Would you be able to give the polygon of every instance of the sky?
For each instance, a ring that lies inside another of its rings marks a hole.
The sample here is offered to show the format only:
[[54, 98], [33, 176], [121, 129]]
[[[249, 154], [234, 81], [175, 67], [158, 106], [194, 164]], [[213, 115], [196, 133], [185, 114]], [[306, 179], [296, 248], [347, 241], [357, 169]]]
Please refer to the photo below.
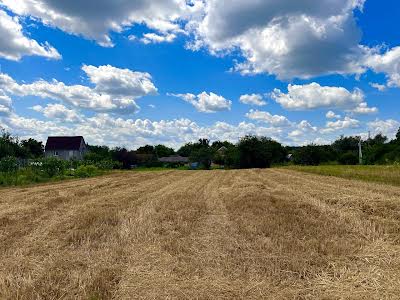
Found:
[[400, 38], [399, 30], [400, 2], [393, 0], [380, 1], [366, 0], [229, 0], [97, 0], [75, 1], [40, 0], [0, 0], [0, 127], [23, 139], [31, 137], [44, 141], [50, 136], [82, 135], [89, 144], [127, 147], [133, 149], [146, 144], [164, 144], [175, 148], [201, 138], [237, 142], [239, 138], [249, 134], [270, 137], [286, 145], [327, 144], [344, 135], [360, 135], [364, 137], [381, 133], [393, 139], [400, 126]]

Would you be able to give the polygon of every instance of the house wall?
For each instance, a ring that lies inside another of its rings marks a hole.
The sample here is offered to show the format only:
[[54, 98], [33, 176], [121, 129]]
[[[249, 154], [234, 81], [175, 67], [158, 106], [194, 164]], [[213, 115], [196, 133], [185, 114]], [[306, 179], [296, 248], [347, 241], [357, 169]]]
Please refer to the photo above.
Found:
[[52, 151], [46, 151], [45, 154], [45, 158], [54, 157], [65, 160], [74, 160], [72, 159], [78, 160], [82, 160], [86, 151], [86, 150], [81, 151], [71, 150], [54, 150], [56, 151], [50, 150]]

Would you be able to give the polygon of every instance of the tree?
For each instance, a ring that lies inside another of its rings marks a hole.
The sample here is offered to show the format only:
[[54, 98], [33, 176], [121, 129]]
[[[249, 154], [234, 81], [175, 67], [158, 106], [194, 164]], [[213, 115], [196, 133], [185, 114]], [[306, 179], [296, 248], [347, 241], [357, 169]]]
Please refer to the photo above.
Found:
[[10, 156], [17, 156], [18, 152], [20, 152], [18, 148], [19, 148], [18, 140], [9, 133], [3, 129], [2, 128], [0, 135], [0, 159]]
[[322, 158], [322, 154], [320, 148], [317, 146], [312, 144], [304, 147], [302, 147], [296, 150], [293, 154], [293, 161], [295, 164], [304, 165], [319, 165], [321, 162]]
[[196, 143], [192, 144], [188, 144], [184, 145], [189, 148], [188, 149], [190, 152], [189, 158], [191, 162], [195, 162], [199, 163], [202, 168], [207, 170], [210, 169], [212, 162], [213, 157], [215, 153], [211, 147], [210, 145], [210, 141], [207, 139], [198, 139], [200, 140]]
[[146, 146], [143, 146], [137, 149], [136, 152], [138, 154], [154, 154], [155, 150], [154, 146], [148, 145], [144, 145]]
[[44, 148], [43, 143], [31, 138], [27, 139], [29, 140], [23, 140], [21, 143], [22, 148], [24, 149], [26, 153], [29, 158], [39, 158], [43, 156], [44, 152]]
[[177, 152], [180, 156], [187, 157], [189, 157], [191, 153], [194, 148], [193, 143], [186, 143], [186, 144], [179, 148]]
[[239, 168], [240, 166], [240, 157], [238, 147], [234, 146], [233, 147], [229, 147], [227, 151], [225, 152], [224, 163], [225, 168]]
[[211, 148], [205, 146], [198, 149], [199, 150], [192, 151], [192, 152], [190, 156], [190, 161], [199, 163], [201, 168], [208, 170], [210, 169], [212, 163], [213, 155], [214, 154]]
[[396, 140], [399, 144], [400, 143], [400, 127], [396, 135]]
[[358, 146], [360, 139], [360, 137], [354, 137], [352, 136], [348, 137], [344, 137], [343, 135], [331, 145], [338, 153], [345, 153], [349, 151], [358, 151]]
[[388, 139], [388, 138], [380, 133], [373, 138], [369, 138], [366, 142], [367, 145], [370, 146], [381, 145], [385, 144]]
[[284, 153], [284, 149], [280, 144], [273, 140], [265, 137], [250, 136], [246, 136], [240, 140], [237, 147], [239, 155], [239, 166], [242, 168], [266, 168], [271, 166], [274, 161], [278, 161], [282, 159], [282, 153]]
[[227, 141], [216, 141], [212, 143], [211, 147], [216, 151], [223, 147], [227, 148], [228, 149], [235, 146], [235, 145]]
[[113, 160], [117, 161], [121, 163], [123, 168], [126, 169], [130, 169], [133, 165], [137, 164], [137, 158], [135, 152], [131, 151], [129, 151], [125, 148], [119, 148], [117, 147], [111, 151]]
[[170, 148], [160, 144], [154, 147], [154, 151], [156, 155], [158, 158], [163, 157], [168, 157], [174, 155], [175, 153], [174, 149]]
[[112, 159], [112, 153], [109, 148], [110, 147], [104, 146], [96, 146], [88, 145], [88, 151], [85, 156], [85, 160], [95, 161], [110, 160]]
[[387, 137], [381, 134], [377, 134], [374, 138], [370, 138], [365, 142], [363, 142], [363, 159], [365, 164], [370, 164], [383, 163], [385, 159], [384, 158], [385, 154], [390, 151], [390, 145], [385, 143], [388, 139]]
[[192, 152], [195, 152], [199, 150], [204, 147], [206, 147], [207, 148], [211, 146], [209, 145], [210, 141], [207, 139], [199, 139], [197, 143], [188, 143], [181, 147], [177, 152], [180, 155], [184, 157], [190, 157], [192, 154]]

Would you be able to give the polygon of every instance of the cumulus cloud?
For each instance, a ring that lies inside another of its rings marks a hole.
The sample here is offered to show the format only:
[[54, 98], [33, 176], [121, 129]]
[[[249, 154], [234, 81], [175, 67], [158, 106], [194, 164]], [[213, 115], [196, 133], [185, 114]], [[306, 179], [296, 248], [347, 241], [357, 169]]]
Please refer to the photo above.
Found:
[[8, 115], [11, 113], [12, 109], [12, 102], [11, 98], [4, 94], [0, 91], [0, 116]]
[[336, 114], [332, 111], [328, 111], [326, 114], [326, 118], [331, 119], [337, 119], [341, 118], [341, 116], [337, 114]]
[[312, 124], [306, 120], [304, 120], [297, 124], [296, 129], [292, 131], [289, 133], [289, 137], [290, 137], [296, 141], [300, 141], [303, 140], [304, 136], [312, 134], [317, 132], [318, 128], [314, 126], [310, 125]]
[[382, 92], [386, 90], [387, 89], [386, 85], [381, 84], [377, 83], [370, 82], [370, 84], [369, 82], [370, 86]]
[[351, 111], [352, 112], [355, 114], [373, 114], [378, 113], [378, 109], [375, 107], [368, 107], [368, 104], [365, 102], [361, 103], [360, 102], [359, 106], [358, 106]]
[[82, 68], [87, 75], [89, 79], [95, 86], [94, 88], [81, 85], [67, 85], [56, 80], [50, 82], [41, 80], [28, 84], [19, 84], [12, 78], [6, 74], [0, 74], [0, 88], [11, 95], [26, 96], [36, 96], [41, 98], [58, 100], [78, 108], [94, 110], [94, 111], [111, 112], [122, 114], [128, 114], [136, 112], [139, 108], [135, 101], [143, 96], [157, 94], [157, 89], [151, 81], [151, 76], [147, 73], [136, 72], [126, 69], [119, 69], [108, 65], [97, 67], [84, 65]]
[[144, 34], [140, 41], [144, 43], [145, 44], [156, 44], [165, 42], [170, 43], [174, 41], [176, 37], [176, 34], [170, 33], [171, 34], [161, 35], [154, 33], [147, 33], [145, 34]]
[[144, 24], [149, 28], [167, 36], [171, 33], [182, 31], [179, 20], [187, 18], [190, 14], [200, 9], [202, 5], [202, 1], [191, 1], [188, 3], [184, 0], [138, 0], [134, 1], [128, 0], [121, 0], [117, 2], [107, 0], [87, 1], [80, 2], [72, 1], [34, 0], [0, 0], [0, 3], [4, 5], [14, 13], [19, 15], [30, 16], [42, 21], [46, 25], [57, 27], [64, 31], [72, 34], [81, 35], [85, 37], [96, 41], [103, 46], [112, 46], [113, 44], [109, 34], [112, 32], [121, 32], [126, 28], [138, 24]]
[[326, 122], [326, 127], [320, 130], [321, 133], [330, 133], [343, 130], [346, 129], [350, 129], [359, 128], [360, 126], [360, 121], [355, 119], [349, 118], [351, 117], [346, 116], [343, 120], [331, 121]]
[[108, 65], [96, 67], [84, 65], [82, 69], [88, 76], [91, 82], [96, 85], [95, 90], [99, 93], [112, 95], [116, 98], [123, 98], [125, 97], [137, 99], [146, 95], [157, 94], [157, 89], [152, 81], [152, 78], [150, 74], [141, 72], [135, 72], [128, 69], [121, 69]]
[[40, 56], [52, 59], [60, 59], [61, 57], [57, 50], [48, 44], [49, 43], [40, 44], [36, 41], [24, 35], [22, 26], [18, 17], [11, 17], [4, 11], [0, 9], [0, 57], [10, 60], [19, 61], [24, 56]]
[[267, 105], [266, 101], [264, 101], [264, 99], [263, 95], [257, 94], [247, 94], [240, 96], [240, 97], [239, 101], [244, 104], [252, 105], [257, 106], [263, 106]]
[[[373, 70], [378, 73], [384, 73], [388, 80], [387, 86], [392, 87], [400, 87], [400, 47], [396, 47], [389, 50], [383, 54], [377, 53], [376, 52], [368, 56], [366, 60], [365, 64]], [[378, 88], [377, 84], [374, 86]]]
[[189, 103], [193, 105], [199, 112], [208, 113], [213, 113], [221, 111], [226, 111], [231, 109], [232, 101], [226, 99], [222, 96], [215, 94], [211, 92], [211, 93], [202, 92], [202, 93], [196, 96], [196, 95], [188, 93], [186, 94], [169, 94], [170, 96], [174, 96], [180, 98]]
[[239, 48], [245, 60], [237, 65], [235, 69], [245, 74], [262, 73], [274, 74], [282, 79], [297, 77], [302, 78], [310, 78], [318, 75], [338, 73], [343, 74], [361, 74], [365, 69], [360, 63], [360, 59], [368, 50], [359, 45], [361, 33], [357, 26], [353, 14], [354, 10], [363, 6], [363, 0], [344, 0], [334, 1], [330, 0], [312, 1], [305, 0], [295, 1], [290, 0], [272, 1], [260, 1], [256, 0], [246, 1], [236, 0], [230, 1], [228, 6], [224, 1], [214, 0], [208, 0], [205, 11], [205, 17], [196, 23], [191, 25], [195, 33], [195, 40], [190, 46], [193, 50], [204, 46], [212, 53], [225, 53]]
[[[123, 146], [133, 149], [146, 144], [164, 144], [176, 148], [188, 142], [193, 142], [200, 138], [207, 138], [213, 141], [218, 140], [226, 140], [236, 143], [241, 136], [250, 135], [267, 136], [285, 144], [296, 145], [303, 145], [311, 143], [325, 144], [336, 139], [339, 134], [347, 133], [351, 130], [359, 130], [362, 124], [358, 121], [347, 117], [336, 122], [328, 122], [325, 128], [319, 129], [306, 120], [296, 123], [291, 122], [290, 126], [281, 126], [284, 122], [273, 123], [276, 119], [269, 117], [272, 121], [268, 122], [262, 121], [257, 123], [247, 122], [241, 122], [237, 124], [230, 124], [226, 122], [217, 122], [202, 127], [194, 121], [185, 118], [154, 121], [147, 119], [127, 119], [104, 113], [99, 113], [92, 116], [78, 115], [82, 119], [67, 124], [62, 118], [51, 117], [46, 121], [20, 116], [12, 112], [6, 115], [0, 115], [0, 127], [5, 128], [22, 138], [33, 137], [44, 141], [48, 135], [84, 135], [86, 140], [91, 144], [102, 144], [110, 146]], [[394, 120], [377, 120], [367, 124], [376, 133], [381, 132], [393, 137], [400, 123]], [[39, 112], [44, 112], [49, 107], [35, 107]], [[66, 111], [63, 107], [56, 111]]]
[[352, 92], [342, 87], [338, 87], [322, 86], [314, 82], [307, 85], [288, 85], [288, 93], [286, 94], [276, 88], [271, 94], [271, 98], [281, 105], [283, 107], [289, 110], [307, 110], [323, 108], [341, 109], [357, 113], [367, 113], [376, 112], [377, 108], [368, 108], [366, 103], [364, 94], [360, 89], [356, 89]]
[[62, 122], [81, 122], [82, 118], [75, 110], [69, 109], [63, 105], [59, 104], [49, 104], [45, 107], [43, 107], [39, 105], [33, 106], [31, 109], [35, 111], [43, 113], [44, 116], [50, 119], [54, 119], [58, 120]]
[[244, 122], [234, 125], [223, 122], [219, 122], [206, 126], [200, 126], [195, 122], [184, 118], [180, 119], [153, 121], [146, 119], [130, 119], [116, 118], [111, 115], [103, 113], [97, 114], [91, 117], [86, 117], [80, 122], [75, 122], [67, 125], [62, 123], [60, 119], [54, 119], [46, 121], [23, 117], [13, 113], [6, 117], [0, 117], [0, 126], [8, 129], [22, 138], [29, 137], [33, 137], [44, 141], [48, 135], [84, 135], [86, 140], [91, 144], [102, 144], [110, 146], [124, 146], [133, 149], [146, 144], [157, 144], [162, 143], [175, 148], [179, 147], [184, 143], [196, 141], [200, 137], [209, 139], [213, 141], [218, 140], [227, 140], [233, 142], [237, 142], [240, 137], [250, 134], [269, 136], [279, 141], [283, 135], [283, 130], [275, 128], [260, 126], [250, 123]]
[[254, 120], [267, 123], [274, 127], [281, 127], [290, 126], [291, 122], [284, 116], [277, 115], [273, 115], [266, 111], [250, 110], [250, 112], [246, 114], [246, 117], [252, 120]]
[[390, 119], [385, 120], [375, 119], [377, 120], [368, 123], [367, 125], [369, 129], [373, 134], [377, 134], [381, 133], [386, 136], [388, 136], [389, 139], [393, 139], [398, 131], [400, 127], [400, 122], [396, 120]]

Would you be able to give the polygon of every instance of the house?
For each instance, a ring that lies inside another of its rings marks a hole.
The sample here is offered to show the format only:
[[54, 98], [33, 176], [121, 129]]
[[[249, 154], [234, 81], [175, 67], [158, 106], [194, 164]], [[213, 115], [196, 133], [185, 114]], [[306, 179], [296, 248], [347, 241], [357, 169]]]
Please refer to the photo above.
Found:
[[45, 157], [56, 157], [60, 159], [67, 160], [82, 160], [85, 154], [88, 150], [84, 138], [81, 136], [72, 136], [70, 137], [66, 136], [61, 137], [48, 137], [45, 148]]

